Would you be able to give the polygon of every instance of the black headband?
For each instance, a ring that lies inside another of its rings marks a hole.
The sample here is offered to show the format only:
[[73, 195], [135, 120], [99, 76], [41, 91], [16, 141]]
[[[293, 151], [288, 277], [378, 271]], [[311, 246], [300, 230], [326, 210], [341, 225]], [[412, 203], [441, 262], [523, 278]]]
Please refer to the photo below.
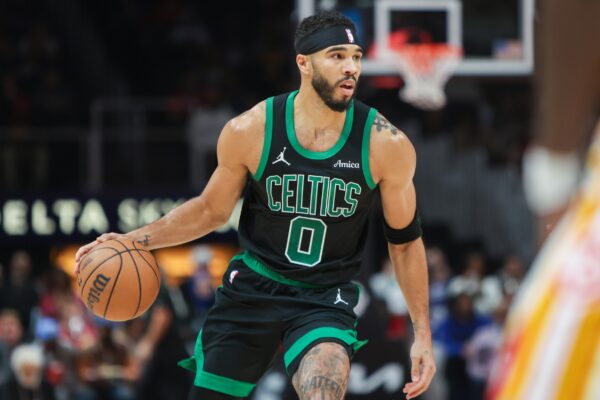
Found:
[[338, 25], [326, 29], [318, 30], [302, 38], [295, 43], [295, 48], [297, 53], [306, 55], [314, 53], [331, 46], [336, 45], [356, 44], [360, 46], [357, 42], [357, 36], [354, 30], [348, 26]]

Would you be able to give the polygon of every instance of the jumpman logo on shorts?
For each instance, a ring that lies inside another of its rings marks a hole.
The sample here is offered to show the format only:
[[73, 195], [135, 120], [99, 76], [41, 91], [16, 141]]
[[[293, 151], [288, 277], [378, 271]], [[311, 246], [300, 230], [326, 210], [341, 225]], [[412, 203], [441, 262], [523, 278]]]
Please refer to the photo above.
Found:
[[343, 303], [346, 305], [349, 305], [349, 303], [343, 300], [341, 296], [341, 290], [342, 289], [338, 288], [338, 291], [336, 299], [334, 303], [334, 304]]
[[279, 162], [283, 162], [289, 166], [292, 165], [287, 161], [285, 160], [284, 155], [286, 148], [285, 146], [282, 151], [278, 156], [276, 160], [271, 163], [274, 164], [275, 164]]
[[230, 284], [233, 284], [233, 282], [236, 276], [237, 276], [239, 272], [238, 270], [234, 270], [230, 273], [229, 280]]

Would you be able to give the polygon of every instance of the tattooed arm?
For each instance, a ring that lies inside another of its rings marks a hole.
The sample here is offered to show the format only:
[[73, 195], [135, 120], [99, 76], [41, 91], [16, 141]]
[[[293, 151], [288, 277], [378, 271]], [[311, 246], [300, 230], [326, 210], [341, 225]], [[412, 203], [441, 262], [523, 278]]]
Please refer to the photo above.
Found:
[[375, 118], [373, 124], [373, 128], [375, 129], [377, 133], [388, 132], [395, 136], [396, 135], [401, 132], [397, 128], [390, 123], [384, 116], [378, 113]]
[[[413, 180], [416, 164], [416, 153], [408, 138], [379, 113], [371, 129], [370, 165], [374, 180], [379, 185], [385, 219], [388, 225], [396, 229], [404, 228], [410, 224], [415, 214], [416, 206], [416, 196]], [[415, 340], [410, 353], [412, 366], [411, 371], [412, 382], [408, 383], [404, 389], [408, 399], [414, 398], [424, 392], [429, 385], [435, 372], [435, 365], [433, 357], [429, 319], [428, 278], [423, 241], [419, 239], [403, 244], [388, 244], [389, 253], [396, 272], [396, 277], [406, 299], [415, 334]]]

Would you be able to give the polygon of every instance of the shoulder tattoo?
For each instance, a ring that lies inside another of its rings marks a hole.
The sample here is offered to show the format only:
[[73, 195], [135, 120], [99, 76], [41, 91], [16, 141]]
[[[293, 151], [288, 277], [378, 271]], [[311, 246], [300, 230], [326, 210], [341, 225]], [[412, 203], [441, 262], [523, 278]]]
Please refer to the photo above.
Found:
[[373, 124], [376, 128], [378, 132], [382, 132], [384, 130], [388, 130], [394, 135], [398, 134], [400, 131], [393, 125], [382, 115], [378, 113], [375, 118]]

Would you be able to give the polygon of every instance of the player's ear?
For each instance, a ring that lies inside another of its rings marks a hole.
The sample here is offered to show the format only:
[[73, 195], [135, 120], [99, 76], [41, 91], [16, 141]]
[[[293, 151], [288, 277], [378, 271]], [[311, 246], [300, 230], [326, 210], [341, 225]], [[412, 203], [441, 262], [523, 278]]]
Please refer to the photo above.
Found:
[[296, 57], [296, 62], [301, 73], [302, 74], [309, 74], [311, 69], [310, 63], [310, 57], [306, 55], [301, 54], [297, 54]]

